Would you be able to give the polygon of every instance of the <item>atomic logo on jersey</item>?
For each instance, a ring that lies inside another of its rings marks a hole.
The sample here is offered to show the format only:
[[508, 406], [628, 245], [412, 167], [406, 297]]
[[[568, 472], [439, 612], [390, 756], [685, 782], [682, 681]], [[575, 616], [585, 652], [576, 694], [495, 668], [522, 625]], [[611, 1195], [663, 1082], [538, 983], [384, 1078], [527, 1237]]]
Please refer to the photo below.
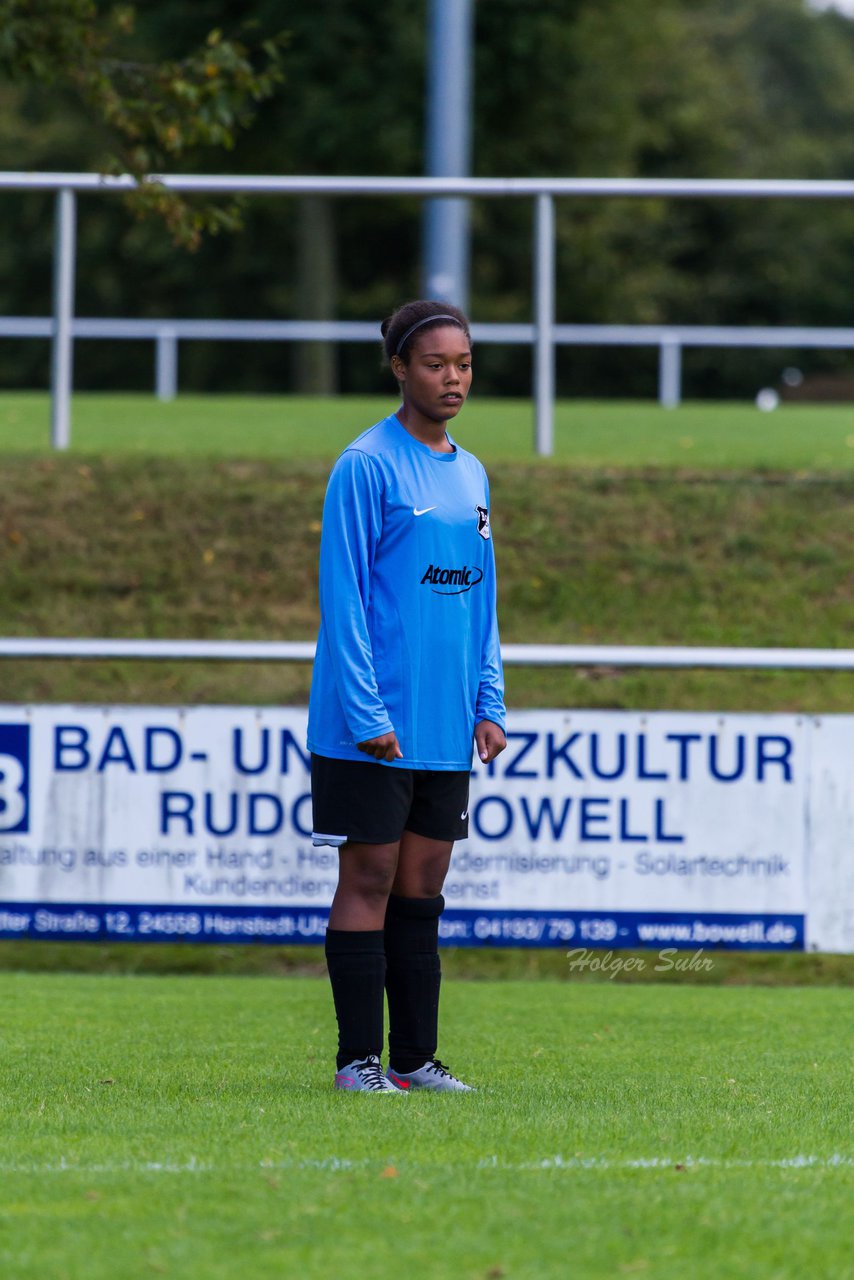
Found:
[[[425, 572], [421, 580], [421, 585], [430, 584], [434, 593], [445, 595], [455, 595], [465, 593], [481, 582], [484, 576], [480, 569], [467, 566], [452, 569], [431, 564]], [[452, 590], [439, 590], [440, 587], [450, 587]]]

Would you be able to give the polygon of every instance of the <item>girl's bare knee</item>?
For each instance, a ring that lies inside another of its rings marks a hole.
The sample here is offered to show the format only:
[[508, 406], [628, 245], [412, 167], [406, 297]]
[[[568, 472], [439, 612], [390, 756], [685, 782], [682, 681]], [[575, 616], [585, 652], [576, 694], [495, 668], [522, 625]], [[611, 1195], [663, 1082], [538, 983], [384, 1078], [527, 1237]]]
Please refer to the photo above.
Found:
[[344, 846], [341, 852], [339, 879], [339, 892], [359, 898], [366, 902], [376, 904], [386, 899], [391, 891], [397, 867], [397, 846]]

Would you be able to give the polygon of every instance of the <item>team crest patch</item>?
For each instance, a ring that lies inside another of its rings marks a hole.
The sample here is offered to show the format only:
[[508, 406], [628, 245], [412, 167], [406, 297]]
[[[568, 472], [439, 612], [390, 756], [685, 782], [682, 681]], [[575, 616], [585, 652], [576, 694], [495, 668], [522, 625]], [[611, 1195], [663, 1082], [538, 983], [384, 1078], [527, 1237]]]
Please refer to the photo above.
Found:
[[489, 513], [488, 508], [479, 505], [475, 508], [478, 518], [478, 525], [477, 530], [478, 534], [486, 540], [490, 540], [490, 532]]

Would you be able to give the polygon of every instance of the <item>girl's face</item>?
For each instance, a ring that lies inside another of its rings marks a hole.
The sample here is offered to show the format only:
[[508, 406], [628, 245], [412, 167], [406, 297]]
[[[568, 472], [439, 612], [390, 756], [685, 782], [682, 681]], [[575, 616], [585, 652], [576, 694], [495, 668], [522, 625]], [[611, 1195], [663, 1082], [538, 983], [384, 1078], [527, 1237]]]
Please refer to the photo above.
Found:
[[417, 335], [409, 348], [408, 363], [395, 356], [392, 362], [392, 371], [401, 385], [405, 405], [432, 421], [444, 422], [455, 417], [464, 403], [471, 385], [472, 376], [471, 353], [467, 336], [461, 328], [455, 325], [444, 325], [431, 328], [425, 333]]

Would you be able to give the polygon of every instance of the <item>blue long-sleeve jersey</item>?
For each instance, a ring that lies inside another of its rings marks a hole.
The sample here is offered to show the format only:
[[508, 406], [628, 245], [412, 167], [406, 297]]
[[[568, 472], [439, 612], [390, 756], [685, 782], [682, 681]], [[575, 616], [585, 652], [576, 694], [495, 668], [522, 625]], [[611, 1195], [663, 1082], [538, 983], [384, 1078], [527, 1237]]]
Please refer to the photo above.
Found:
[[466, 771], [472, 764], [474, 724], [485, 718], [504, 728], [503, 678], [498, 638], [494, 554], [490, 535], [488, 481], [480, 461], [457, 445], [453, 453], [439, 453], [418, 442], [393, 414], [360, 435], [337, 460], [330, 477], [323, 512], [319, 579], [321, 619], [309, 704], [308, 747], [317, 755], [365, 762], [355, 744], [395, 730], [404, 756], [389, 767]]

